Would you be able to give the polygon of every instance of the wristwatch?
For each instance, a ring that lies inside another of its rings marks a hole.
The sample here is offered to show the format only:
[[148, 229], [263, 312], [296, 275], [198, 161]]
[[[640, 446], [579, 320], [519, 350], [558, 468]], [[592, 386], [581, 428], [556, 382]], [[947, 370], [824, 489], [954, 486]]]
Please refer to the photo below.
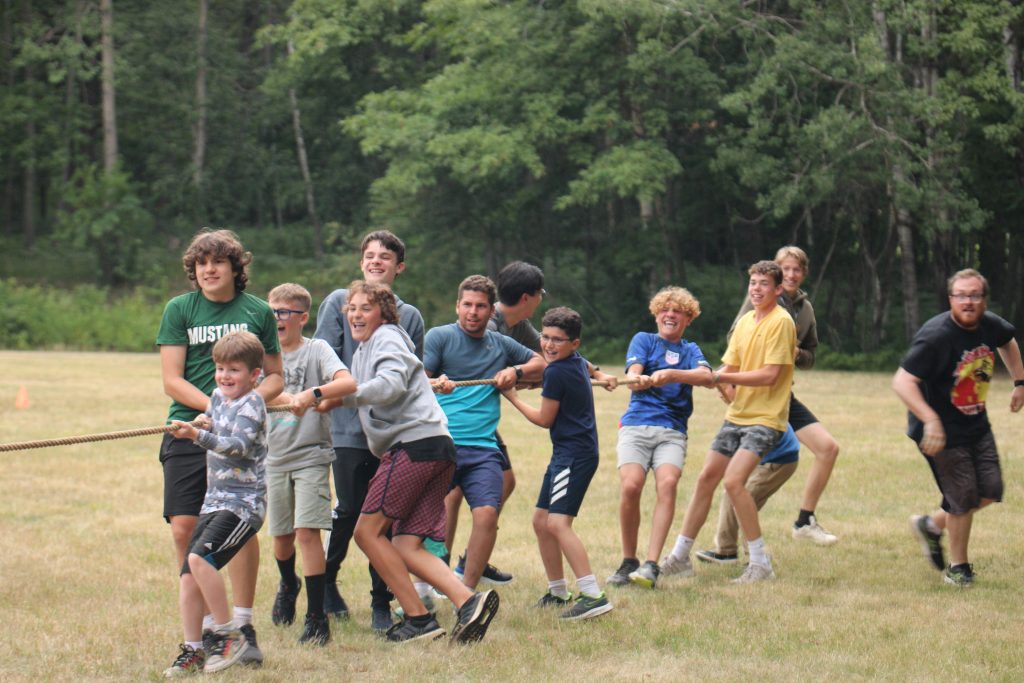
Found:
[[1014, 388], [1024, 386], [1024, 379], [1018, 379], [1014, 380]]
[[320, 387], [315, 387], [312, 391], [314, 398], [313, 406], [318, 406], [323, 399], [323, 395]]
[[518, 381], [522, 379], [523, 377], [523, 371], [521, 366], [519, 365], [515, 365], [517, 366], [513, 366], [516, 376], [516, 380]]

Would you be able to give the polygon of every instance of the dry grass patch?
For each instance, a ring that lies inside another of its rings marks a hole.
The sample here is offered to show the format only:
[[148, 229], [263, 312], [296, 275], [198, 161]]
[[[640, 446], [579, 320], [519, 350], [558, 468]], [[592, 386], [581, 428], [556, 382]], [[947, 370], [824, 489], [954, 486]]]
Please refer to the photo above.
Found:
[[[990, 395], [991, 416], [1003, 457], [1007, 501], [979, 515], [971, 548], [979, 583], [966, 593], [948, 588], [926, 565], [907, 529], [907, 515], [927, 510], [937, 499], [930, 473], [903, 434], [904, 412], [889, 387], [888, 374], [798, 373], [797, 392], [841, 442], [841, 459], [819, 509], [821, 521], [842, 540], [830, 550], [795, 543], [788, 535], [806, 475], [806, 463], [764, 510], [762, 523], [780, 578], [770, 585], [730, 585], [739, 568], [699, 566], [696, 578], [664, 582], [655, 592], [631, 589], [609, 591], [616, 610], [591, 623], [565, 624], [531, 606], [546, 588], [529, 518], [550, 450], [547, 434], [508, 410], [501, 429], [511, 449], [519, 486], [502, 517], [495, 563], [517, 575], [512, 585], [501, 589], [502, 609], [486, 640], [477, 647], [452, 650], [440, 643], [395, 648], [370, 634], [366, 565], [356, 548], [342, 575], [342, 590], [352, 609], [352, 621], [335, 626], [333, 641], [324, 650], [298, 647], [299, 626], [275, 629], [268, 618], [277, 580], [268, 538], [262, 533], [263, 571], [258, 594], [256, 625], [268, 664], [261, 670], [231, 670], [230, 680], [516, 680], [520, 681], [853, 680], [1024, 680], [1020, 649], [1023, 507], [1020, 491], [1024, 416], [1008, 413], [1009, 381], [998, 378]], [[162, 482], [157, 457], [159, 436], [0, 455], [0, 641], [6, 644], [1, 680], [155, 680], [174, 655], [180, 635], [173, 554], [168, 529], [160, 517]], [[156, 355], [0, 352], [0, 443], [159, 425], [167, 412]], [[603, 460], [577, 524], [601, 582], [620, 562], [614, 434], [628, 394], [596, 392]], [[684, 506], [724, 411], [715, 396], [699, 389], [690, 432], [690, 452], [680, 488], [679, 510]], [[32, 407], [15, 411], [14, 398], [19, 386], [27, 387]], [[463, 549], [470, 521], [464, 511], [455, 549]], [[705, 526], [697, 547], [711, 545], [714, 530]], [[450, 627], [452, 615], [442, 610], [442, 624]], [[646, 542], [649, 506], [640, 540]]]

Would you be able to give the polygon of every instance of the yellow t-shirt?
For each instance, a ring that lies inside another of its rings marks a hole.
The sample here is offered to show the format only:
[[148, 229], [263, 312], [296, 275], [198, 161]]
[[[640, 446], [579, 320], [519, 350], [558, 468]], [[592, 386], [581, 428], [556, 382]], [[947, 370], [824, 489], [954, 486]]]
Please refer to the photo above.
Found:
[[757, 387], [737, 386], [735, 397], [726, 414], [726, 420], [739, 425], [763, 425], [779, 431], [786, 431], [794, 367], [794, 358], [796, 338], [794, 321], [784, 308], [777, 305], [760, 322], [755, 321], [756, 310], [752, 310], [738, 320], [723, 359], [724, 364], [738, 367], [741, 372], [757, 370], [766, 365], [783, 365], [779, 376], [773, 385]]

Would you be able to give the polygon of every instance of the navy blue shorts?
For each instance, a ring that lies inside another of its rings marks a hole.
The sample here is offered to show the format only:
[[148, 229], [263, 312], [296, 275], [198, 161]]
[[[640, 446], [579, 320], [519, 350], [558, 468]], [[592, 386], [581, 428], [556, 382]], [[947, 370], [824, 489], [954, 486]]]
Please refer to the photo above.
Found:
[[598, 467], [598, 456], [581, 458], [570, 455], [554, 455], [545, 473], [536, 507], [554, 514], [561, 514], [575, 517], [578, 513], [590, 483]]
[[502, 464], [504, 460], [500, 451], [495, 449], [456, 445], [456, 469], [452, 479], [452, 488], [460, 487], [470, 509], [486, 506], [500, 508], [503, 483], [503, 471]]

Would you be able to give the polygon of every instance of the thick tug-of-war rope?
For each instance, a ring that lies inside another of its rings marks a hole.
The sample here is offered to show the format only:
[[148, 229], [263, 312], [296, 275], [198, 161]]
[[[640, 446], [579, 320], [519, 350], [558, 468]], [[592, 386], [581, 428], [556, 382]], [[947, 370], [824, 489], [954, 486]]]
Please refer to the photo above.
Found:
[[[7, 452], [104, 441], [167, 433], [176, 431], [177, 427], [170, 425], [135, 429], [97, 434], [67, 437], [43, 440], [0, 444], [0, 452]], [[462, 387], [488, 385], [495, 385], [497, 380], [491, 379], [453, 381], [455, 388]], [[286, 412], [290, 410], [290, 406], [268, 406], [267, 413]], [[607, 381], [591, 380], [592, 385], [605, 387], [609, 385]], [[632, 379], [623, 379], [618, 384], [632, 384], [638, 380]], [[192, 426], [199, 426], [194, 421]]]

